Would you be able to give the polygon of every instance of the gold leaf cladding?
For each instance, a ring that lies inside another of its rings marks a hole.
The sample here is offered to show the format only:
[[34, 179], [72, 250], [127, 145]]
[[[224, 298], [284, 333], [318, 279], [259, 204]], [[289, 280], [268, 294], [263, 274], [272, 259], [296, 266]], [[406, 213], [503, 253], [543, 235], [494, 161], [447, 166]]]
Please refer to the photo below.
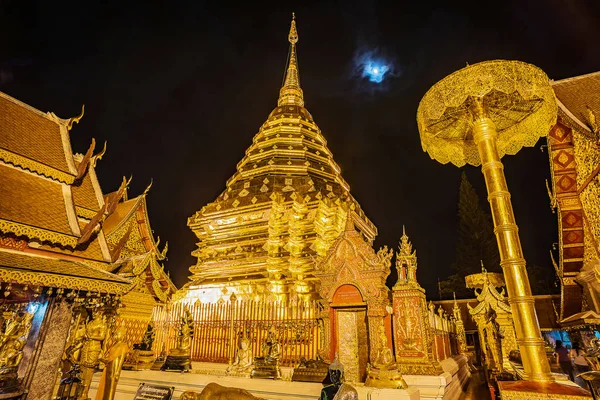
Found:
[[77, 244], [78, 237], [50, 231], [43, 229], [6, 220], [0, 219], [0, 232], [12, 233], [18, 236], [24, 236], [32, 239], [36, 239], [42, 241], [46, 241], [72, 247], [74, 248]]
[[98, 292], [104, 293], [119, 294], [126, 293], [130, 286], [130, 283], [119, 283], [75, 277], [64, 275], [47, 274], [42, 272], [6, 270], [0, 267], [0, 282], [6, 282], [17, 283], [40, 286]]
[[71, 184], [74, 182], [75, 176], [55, 169], [46, 165], [0, 148], [0, 159], [10, 164], [30, 171], [64, 183]]

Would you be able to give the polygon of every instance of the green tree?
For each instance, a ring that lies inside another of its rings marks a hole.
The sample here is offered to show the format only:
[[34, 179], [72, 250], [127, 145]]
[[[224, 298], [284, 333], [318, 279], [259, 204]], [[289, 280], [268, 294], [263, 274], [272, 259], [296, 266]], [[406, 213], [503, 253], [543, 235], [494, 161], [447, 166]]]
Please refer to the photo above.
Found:
[[456, 260], [452, 266], [454, 273], [439, 284], [442, 297], [451, 298], [454, 291], [458, 297], [473, 297], [473, 291], [465, 287], [465, 276], [481, 272], [481, 261], [488, 271], [500, 272], [500, 259], [492, 222], [491, 216], [481, 205], [481, 199], [469, 181], [463, 170], [459, 192], [458, 211], [459, 222], [456, 250]]

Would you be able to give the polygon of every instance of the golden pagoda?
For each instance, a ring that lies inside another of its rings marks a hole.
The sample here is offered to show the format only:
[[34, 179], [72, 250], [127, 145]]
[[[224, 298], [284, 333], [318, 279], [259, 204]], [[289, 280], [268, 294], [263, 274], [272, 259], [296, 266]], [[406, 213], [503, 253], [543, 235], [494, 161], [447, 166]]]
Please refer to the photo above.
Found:
[[190, 301], [216, 302], [223, 294], [232, 293], [257, 299], [265, 294], [282, 301], [294, 293], [306, 300], [315, 296], [315, 279], [313, 274], [316, 256], [325, 256], [327, 250], [344, 228], [347, 215], [350, 211], [354, 224], [368, 242], [372, 243], [377, 233], [376, 227], [364, 214], [358, 203], [351, 195], [348, 183], [344, 180], [321, 131], [304, 105], [304, 95], [300, 85], [297, 51], [298, 35], [294, 18], [288, 36], [290, 47], [284, 83], [280, 91], [277, 105], [254, 137], [242, 160], [237, 165], [237, 172], [226, 182], [226, 189], [213, 201], [189, 218], [188, 224], [199, 240], [197, 249], [192, 253], [197, 259], [196, 265], [192, 266], [190, 280], [178, 295]]

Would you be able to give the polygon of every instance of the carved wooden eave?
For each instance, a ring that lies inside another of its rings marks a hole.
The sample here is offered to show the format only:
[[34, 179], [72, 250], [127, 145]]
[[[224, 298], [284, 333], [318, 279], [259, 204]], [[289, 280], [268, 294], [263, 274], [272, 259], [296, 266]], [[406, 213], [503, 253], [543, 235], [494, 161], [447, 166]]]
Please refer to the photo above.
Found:
[[159, 249], [160, 239], [155, 241], [150, 225], [146, 202], [146, 193], [137, 197], [120, 202], [113, 213], [108, 217], [104, 223], [104, 229], [111, 252], [114, 258], [113, 261], [119, 263], [125, 262], [128, 258], [142, 255], [151, 252], [155, 254], [158, 260], [162, 260], [166, 257], [167, 243], [162, 250]]
[[117, 273], [121, 276], [131, 277], [135, 283], [138, 289], [143, 287], [155, 298], [157, 302], [166, 303], [177, 290], [177, 289], [164, 270], [164, 266], [160, 264], [154, 252], [148, 252], [146, 255], [130, 259], [127, 264], [120, 267]]

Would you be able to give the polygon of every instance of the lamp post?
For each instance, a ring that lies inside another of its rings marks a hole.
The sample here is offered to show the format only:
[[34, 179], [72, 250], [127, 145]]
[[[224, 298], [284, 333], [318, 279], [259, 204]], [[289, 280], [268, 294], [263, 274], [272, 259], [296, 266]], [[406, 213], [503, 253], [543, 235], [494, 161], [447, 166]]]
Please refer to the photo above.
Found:
[[516, 154], [523, 146], [533, 146], [541, 136], [545, 136], [556, 121], [557, 106], [553, 90], [545, 73], [535, 66], [521, 62], [497, 60], [484, 62], [468, 66], [448, 76], [433, 86], [422, 99], [417, 112], [417, 118], [423, 149], [434, 159], [442, 163], [450, 162], [460, 167], [467, 163], [476, 166], [481, 165], [486, 184], [500, 257], [508, 294], [508, 299], [514, 316], [517, 339], [523, 362], [526, 380], [545, 381], [553, 380], [546, 355], [529, 282], [517, 227], [503, 169], [501, 157], [506, 154]]

